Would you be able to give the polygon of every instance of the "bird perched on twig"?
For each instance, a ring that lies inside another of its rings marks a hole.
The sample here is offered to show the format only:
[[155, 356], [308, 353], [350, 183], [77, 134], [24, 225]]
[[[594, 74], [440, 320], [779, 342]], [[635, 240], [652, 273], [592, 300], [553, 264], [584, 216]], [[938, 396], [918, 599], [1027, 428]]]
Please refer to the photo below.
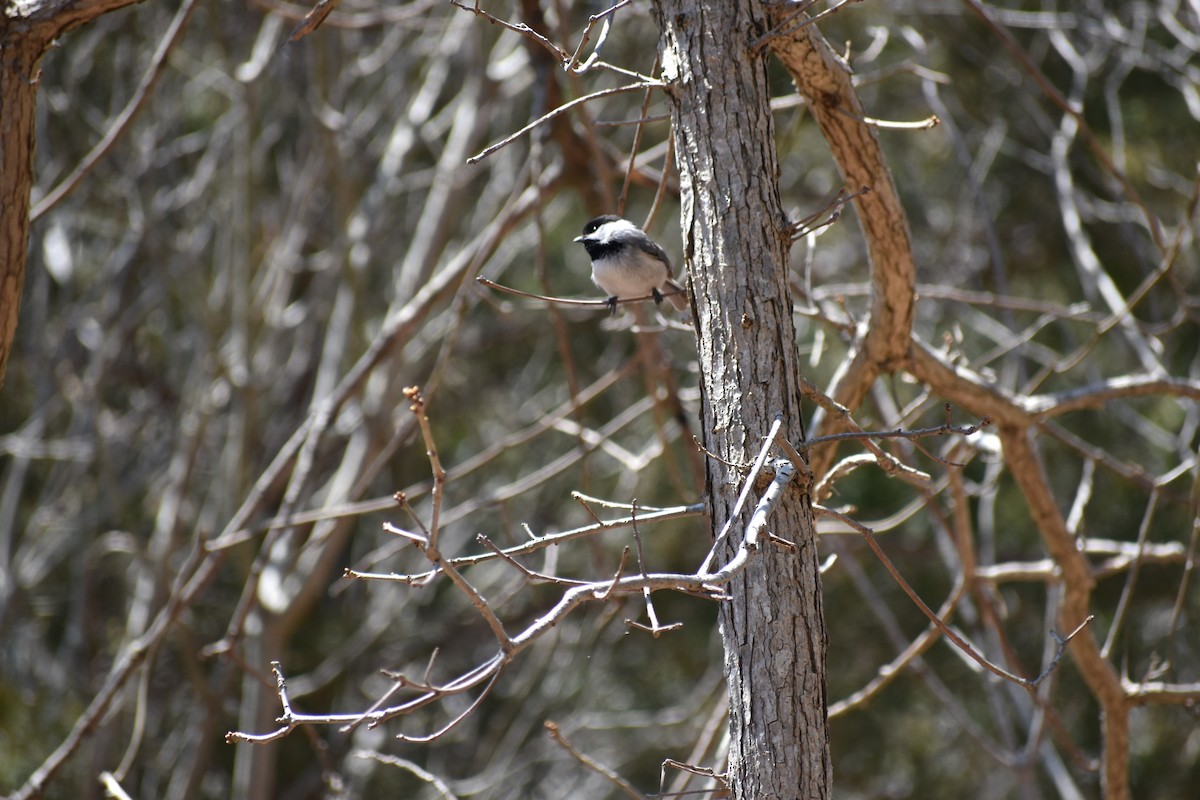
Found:
[[615, 215], [604, 215], [592, 219], [584, 226], [582, 235], [573, 240], [583, 244], [592, 261], [592, 279], [599, 288], [608, 294], [608, 302], [614, 314], [618, 300], [651, 296], [658, 304], [666, 297], [680, 312], [688, 307], [686, 291], [673, 277], [670, 261], [665, 251], [636, 225]]

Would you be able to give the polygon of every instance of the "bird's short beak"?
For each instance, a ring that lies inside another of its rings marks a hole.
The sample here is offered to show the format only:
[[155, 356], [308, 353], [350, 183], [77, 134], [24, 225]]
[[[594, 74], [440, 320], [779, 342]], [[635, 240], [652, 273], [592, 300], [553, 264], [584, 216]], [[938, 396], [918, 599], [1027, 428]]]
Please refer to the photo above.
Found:
[[581, 236], [576, 237], [572, 240], [575, 242], [583, 242], [585, 237], [581, 235]]

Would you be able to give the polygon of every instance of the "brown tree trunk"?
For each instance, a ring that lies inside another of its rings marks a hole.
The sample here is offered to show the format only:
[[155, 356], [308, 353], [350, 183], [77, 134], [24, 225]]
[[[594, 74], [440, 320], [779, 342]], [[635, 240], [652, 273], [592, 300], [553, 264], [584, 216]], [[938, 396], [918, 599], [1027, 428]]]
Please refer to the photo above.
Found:
[[[680, 174], [685, 250], [696, 304], [704, 444], [720, 458], [707, 460], [707, 485], [715, 531], [730, 517], [744, 473], [726, 464], [750, 464], [776, 414], [784, 415], [783, 435], [795, 443], [804, 438], [791, 302], [787, 286], [788, 250], [787, 221], [777, 190], [778, 171], [765, 58], [750, 53], [750, 44], [763, 34], [768, 22], [760, 4], [751, 0], [724, 0], [708, 3], [661, 0], [656, 5], [661, 29], [664, 71], [673, 103], [673, 126]], [[794, 484], [772, 515], [773, 534], [794, 544], [794, 550], [769, 541], [731, 585], [720, 616], [730, 703], [729, 785], [735, 798], [829, 798], [831, 777], [826, 710], [826, 643], [814, 522], [806, 487]], [[735, 531], [745, 528], [746, 518], [735, 521]]]
[[24, 279], [29, 228], [30, 193], [33, 182], [33, 158], [35, 142], [35, 120], [37, 81], [37, 65], [42, 53], [41, 44], [19, 30], [6, 19], [0, 32], [0, 383], [5, 373], [17, 324]]

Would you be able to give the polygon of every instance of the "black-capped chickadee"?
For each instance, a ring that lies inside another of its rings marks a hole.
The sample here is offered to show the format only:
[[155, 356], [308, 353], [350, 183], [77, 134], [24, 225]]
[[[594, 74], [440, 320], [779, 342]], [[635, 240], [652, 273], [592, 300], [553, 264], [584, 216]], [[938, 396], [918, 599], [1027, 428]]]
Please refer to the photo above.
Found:
[[657, 304], [666, 297], [679, 311], [688, 308], [686, 290], [674, 280], [669, 259], [665, 251], [636, 225], [615, 215], [604, 215], [592, 219], [584, 226], [582, 235], [573, 240], [583, 244], [592, 261], [592, 279], [597, 286], [609, 295], [608, 302], [614, 313], [618, 299], [629, 299], [651, 295]]

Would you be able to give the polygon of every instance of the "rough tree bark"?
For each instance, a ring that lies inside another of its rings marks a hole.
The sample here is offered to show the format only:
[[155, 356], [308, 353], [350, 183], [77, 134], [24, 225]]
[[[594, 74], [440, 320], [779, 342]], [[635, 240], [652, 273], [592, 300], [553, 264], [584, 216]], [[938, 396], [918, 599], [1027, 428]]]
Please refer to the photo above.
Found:
[[0, 30], [0, 382], [5, 373], [17, 322], [24, 279], [29, 228], [30, 193], [33, 181], [33, 159], [35, 139], [36, 68], [44, 48], [21, 32], [9, 17], [7, 5]]
[[[731, 515], [741, 477], [736, 465], [752, 462], [776, 414], [784, 415], [783, 435], [795, 443], [804, 437], [791, 301], [786, 282], [789, 245], [777, 182], [778, 170], [765, 57], [751, 53], [751, 44], [767, 30], [768, 21], [760, 3], [749, 0], [702, 3], [661, 0], [656, 4], [681, 184], [683, 233], [696, 314], [701, 375], [704, 445], [719, 458], [708, 460], [706, 477], [714, 530], [719, 530]], [[831, 772], [826, 713], [826, 643], [814, 523], [805, 485], [794, 485], [772, 516], [773, 534], [795, 544], [795, 550], [767, 542], [750, 567], [732, 583], [720, 615], [730, 706], [729, 782], [734, 798], [822, 798], [830, 796]]]
[[[907, 355], [914, 315], [916, 270], [908, 221], [874, 126], [865, 121], [868, 116], [855, 91], [850, 66], [830, 47], [815, 24], [797, 28], [790, 4], [776, 3], [767, 8], [775, 25], [791, 32], [771, 39], [771, 50], [790, 74], [842, 174], [845, 187], [851, 191], [868, 190], [854, 199], [855, 214], [868, 250], [871, 267], [871, 313], [855, 339], [851, 357], [842, 362], [831, 382], [827, 393], [849, 409], [857, 409], [880, 374], [894, 373]], [[814, 456], [813, 474], [823, 477], [834, 460], [836, 448], [827, 448]], [[837, 424], [825, 420], [821, 408], [814, 413], [813, 436], [818, 436]]]
[[30, 0], [26, 2], [5, 2], [0, 17], [0, 384], [4, 377], [15, 333], [24, 281], [28, 250], [30, 197], [34, 179], [35, 121], [36, 98], [40, 75], [39, 63], [44, 53], [61, 34], [102, 14], [131, 4], [138, 0]]

